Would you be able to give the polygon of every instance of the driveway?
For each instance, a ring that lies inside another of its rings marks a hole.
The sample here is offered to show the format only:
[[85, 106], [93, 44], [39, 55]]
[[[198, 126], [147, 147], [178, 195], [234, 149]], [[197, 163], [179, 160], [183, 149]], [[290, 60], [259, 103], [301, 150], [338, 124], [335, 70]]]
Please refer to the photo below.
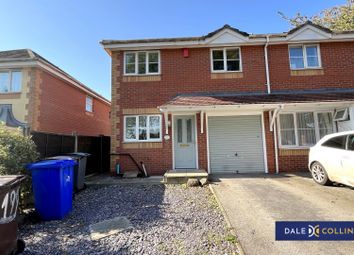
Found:
[[280, 175], [240, 175], [229, 177], [225, 176], [213, 177], [215, 181], [212, 185], [217, 196], [223, 206], [230, 221], [236, 232], [239, 241], [246, 255], [279, 254], [303, 254], [307, 255], [316, 254], [322, 255], [327, 254], [354, 254], [354, 242], [342, 241], [275, 241], [275, 221], [284, 220], [306, 220], [319, 221], [323, 220], [354, 221], [354, 190], [348, 187], [342, 186], [323, 187], [313, 182], [308, 174], [282, 174]]

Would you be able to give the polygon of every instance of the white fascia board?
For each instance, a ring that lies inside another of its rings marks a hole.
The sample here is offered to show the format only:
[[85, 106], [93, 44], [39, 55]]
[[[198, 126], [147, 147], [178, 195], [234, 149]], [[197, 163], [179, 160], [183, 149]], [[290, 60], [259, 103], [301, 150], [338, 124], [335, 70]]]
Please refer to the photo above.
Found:
[[173, 106], [159, 107], [160, 111], [165, 112], [165, 111], [170, 112], [185, 112], [206, 111], [218, 111], [218, 110], [222, 111], [233, 110], [231, 111], [240, 110], [261, 110], [272, 109], [279, 106], [279, 104], [274, 104], [276, 105], [270, 104], [246, 104], [242, 105], [223, 105], [203, 106]]
[[350, 41], [354, 40], [354, 31], [353, 33], [349, 33], [337, 34], [333, 34], [332, 36], [332, 40], [352, 40]]
[[36, 67], [37, 65], [37, 61], [18, 61], [14, 62], [5, 62], [1, 63], [0, 61], [0, 68], [15, 68], [32, 67]]
[[[264, 45], [266, 42], [266, 37], [257, 37], [255, 38], [249, 37], [247, 41], [241, 42], [242, 41], [235, 42], [231, 42], [214, 44], [211, 42], [199, 40], [193, 41], [166, 42], [133, 43], [117, 44], [104, 45], [103, 47], [106, 51], [133, 50], [150, 50], [155, 49], [188, 48], [215, 47], [243, 46], [256, 45]], [[269, 43], [270, 45], [294, 43], [314, 43], [329, 42], [350, 41], [354, 41], [354, 33], [348, 33], [344, 34], [333, 34], [329, 37], [325, 39], [311, 38], [306, 39], [308, 40], [292, 40], [287, 37], [280, 36], [278, 37], [269, 37]]]
[[113, 51], [116, 50], [141, 50], [162, 49], [166, 49], [187, 48], [191, 48], [214, 47], [226, 47], [230, 46], [253, 45], [261, 45], [265, 44], [266, 40], [265, 38], [257, 38], [253, 39], [243, 42], [229, 42], [219, 43], [215, 44], [204, 41], [195, 41], [173, 42], [162, 42], [140, 43], [114, 44], [108, 45], [103, 46], [105, 50]]
[[289, 103], [262, 104], [251, 104], [229, 105], [224, 105], [202, 106], [165, 106], [159, 108], [161, 112], [170, 112], [168, 113], [177, 112], [183, 112], [216, 111], [265, 111], [277, 109], [282, 106], [283, 111], [293, 109], [291, 110], [297, 109], [301, 110], [308, 109], [308, 110], [316, 108], [330, 108], [342, 106], [343, 107], [349, 107], [354, 104], [354, 100], [350, 101], [341, 101], [325, 102], [317, 101], [319, 102]]

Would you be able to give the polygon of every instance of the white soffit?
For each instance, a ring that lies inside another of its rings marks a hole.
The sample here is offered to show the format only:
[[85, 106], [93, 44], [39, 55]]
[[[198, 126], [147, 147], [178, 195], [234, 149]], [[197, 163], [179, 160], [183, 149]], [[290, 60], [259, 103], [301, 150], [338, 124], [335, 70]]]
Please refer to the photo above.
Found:
[[208, 38], [205, 40], [205, 44], [212, 45], [218, 45], [233, 44], [244, 43], [249, 41], [249, 38], [242, 35], [229, 29], [225, 29], [216, 34], [210, 38]]
[[291, 42], [292, 41], [311, 41], [326, 40], [331, 38], [332, 36], [331, 34], [321, 30], [317, 28], [310, 25], [307, 25], [305, 26], [292, 34], [291, 34], [287, 36], [287, 40]]

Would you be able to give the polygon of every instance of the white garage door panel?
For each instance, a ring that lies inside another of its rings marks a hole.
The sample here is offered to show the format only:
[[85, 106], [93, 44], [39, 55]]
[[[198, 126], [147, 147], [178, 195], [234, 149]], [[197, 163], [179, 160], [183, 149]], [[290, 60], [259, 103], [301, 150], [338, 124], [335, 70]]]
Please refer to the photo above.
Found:
[[252, 116], [235, 116], [209, 117], [208, 122], [210, 163], [211, 173], [241, 173], [264, 172], [264, 161], [263, 146], [261, 122], [261, 116], [254, 115]]

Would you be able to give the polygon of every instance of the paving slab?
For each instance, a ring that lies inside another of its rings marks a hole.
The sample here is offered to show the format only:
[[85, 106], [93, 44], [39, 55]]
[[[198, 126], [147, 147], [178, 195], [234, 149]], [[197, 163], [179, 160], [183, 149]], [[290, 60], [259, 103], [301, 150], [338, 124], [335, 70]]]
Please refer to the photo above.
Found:
[[108, 236], [116, 234], [125, 230], [133, 228], [128, 218], [124, 217], [117, 217], [112, 219], [111, 219], [92, 224], [89, 227], [91, 233], [90, 235], [92, 240], [98, 240]]

